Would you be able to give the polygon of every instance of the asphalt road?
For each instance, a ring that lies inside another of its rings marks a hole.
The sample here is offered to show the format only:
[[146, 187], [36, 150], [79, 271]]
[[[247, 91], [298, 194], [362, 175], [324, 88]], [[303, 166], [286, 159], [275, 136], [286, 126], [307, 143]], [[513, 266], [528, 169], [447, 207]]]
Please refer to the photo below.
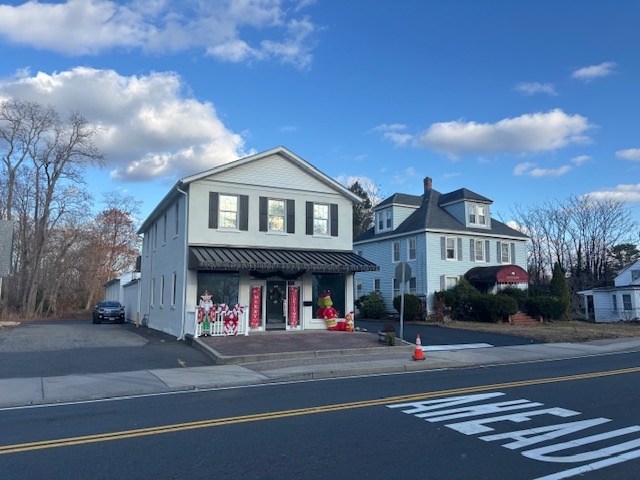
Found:
[[161, 479], [353, 479], [393, 479], [398, 478], [499, 480], [558, 479], [567, 478], [622, 480], [638, 478], [640, 430], [634, 404], [640, 393], [639, 352], [559, 361], [270, 385], [61, 405], [0, 410], [0, 469], [3, 480], [46, 478], [51, 480], [148, 478]]
[[14, 327], [5, 327], [0, 330], [0, 378], [19, 378], [55, 376], [77, 374], [119, 372], [152, 369], [206, 366], [214, 364], [210, 358], [191, 346], [169, 335], [147, 328], [136, 328], [133, 323], [115, 324], [107, 323], [96, 325], [88, 321], [26, 322]]

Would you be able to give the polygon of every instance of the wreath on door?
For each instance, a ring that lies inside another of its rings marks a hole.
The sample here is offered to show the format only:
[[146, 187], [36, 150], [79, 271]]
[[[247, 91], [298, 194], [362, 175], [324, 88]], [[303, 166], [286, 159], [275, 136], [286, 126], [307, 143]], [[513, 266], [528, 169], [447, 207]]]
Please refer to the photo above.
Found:
[[279, 285], [274, 285], [269, 291], [269, 299], [275, 304], [284, 302], [283, 301], [284, 297], [284, 293], [282, 289]]

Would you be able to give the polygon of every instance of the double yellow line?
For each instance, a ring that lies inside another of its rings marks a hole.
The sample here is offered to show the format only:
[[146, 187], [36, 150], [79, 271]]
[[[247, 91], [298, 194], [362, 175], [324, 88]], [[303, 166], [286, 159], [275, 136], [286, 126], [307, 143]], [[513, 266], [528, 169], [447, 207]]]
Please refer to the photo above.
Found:
[[377, 406], [389, 404], [419, 401], [437, 397], [527, 386], [589, 379], [640, 372], [640, 367], [633, 367], [624, 369], [575, 375], [528, 380], [452, 389], [415, 394], [386, 397], [381, 399], [360, 401], [264, 413], [205, 420], [115, 432], [49, 440], [10, 445], [0, 446], [0, 455], [94, 443], [185, 431], [191, 430], [290, 417], [309, 415], [345, 410]]

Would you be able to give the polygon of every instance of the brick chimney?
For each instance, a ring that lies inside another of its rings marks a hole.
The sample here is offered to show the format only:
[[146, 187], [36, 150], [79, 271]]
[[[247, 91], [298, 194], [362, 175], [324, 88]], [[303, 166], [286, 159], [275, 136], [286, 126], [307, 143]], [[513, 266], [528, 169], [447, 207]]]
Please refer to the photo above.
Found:
[[425, 194], [429, 193], [432, 188], [432, 178], [428, 177], [425, 177], [423, 181], [424, 185], [424, 192]]

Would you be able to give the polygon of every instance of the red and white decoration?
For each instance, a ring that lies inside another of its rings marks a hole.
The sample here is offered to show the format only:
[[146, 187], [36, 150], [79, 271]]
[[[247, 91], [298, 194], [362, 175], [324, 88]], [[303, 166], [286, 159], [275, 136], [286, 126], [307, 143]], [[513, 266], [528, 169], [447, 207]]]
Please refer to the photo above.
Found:
[[250, 329], [256, 329], [260, 328], [262, 301], [262, 287], [258, 286], [251, 287], [250, 310]]
[[288, 308], [289, 324], [289, 328], [293, 329], [297, 329], [299, 326], [299, 287], [291, 285], [288, 288]]

